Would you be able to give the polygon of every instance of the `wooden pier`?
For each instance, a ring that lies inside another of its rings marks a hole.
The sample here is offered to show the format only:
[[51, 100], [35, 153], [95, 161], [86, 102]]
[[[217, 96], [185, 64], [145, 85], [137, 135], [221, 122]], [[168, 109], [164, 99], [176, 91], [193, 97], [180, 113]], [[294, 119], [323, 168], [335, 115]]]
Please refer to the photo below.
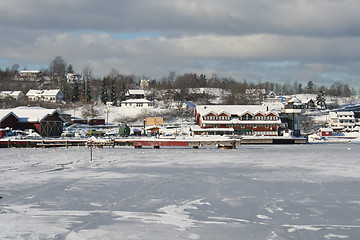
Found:
[[303, 144], [307, 143], [305, 138], [261, 137], [249, 137], [247, 138], [230, 139], [222, 138], [204, 138], [172, 139], [150, 138], [129, 138], [107, 139], [70, 139], [66, 140], [60, 139], [33, 140], [27, 139], [0, 139], [0, 148], [10, 148], [15, 147], [30, 148], [43, 147], [41, 148], [61, 147], [84, 146], [102, 148], [106, 146], [111, 147], [120, 146], [131, 146], [137, 148], [150, 147], [158, 149], [162, 147], [175, 148], [197, 148], [210, 146], [225, 149], [233, 149], [242, 144]]
[[84, 140], [73, 140], [51, 139], [42, 140], [18, 139], [0, 139], [0, 148], [10, 148], [14, 147], [15, 148], [37, 148], [41, 147], [43, 148], [62, 147], [81, 146], [85, 146], [87, 141], [86, 139]]
[[134, 140], [132, 145], [136, 148], [149, 147], [157, 148], [164, 147], [185, 147], [194, 148], [196, 149], [202, 146], [214, 146], [219, 148], [234, 149], [235, 149], [237, 145], [240, 145], [240, 139], [236, 139], [212, 140], [195, 140], [189, 139], [191, 140], [173, 139], [143, 139], [139, 140]]

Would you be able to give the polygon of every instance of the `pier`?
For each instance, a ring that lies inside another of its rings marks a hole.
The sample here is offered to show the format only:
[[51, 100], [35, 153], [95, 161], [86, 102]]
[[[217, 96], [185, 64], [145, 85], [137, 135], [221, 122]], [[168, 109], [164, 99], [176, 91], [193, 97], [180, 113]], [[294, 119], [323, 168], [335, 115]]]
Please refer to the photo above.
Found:
[[136, 148], [150, 147], [157, 149], [162, 147], [173, 148], [192, 148], [196, 149], [202, 147], [215, 147], [225, 149], [234, 149], [242, 144], [303, 144], [307, 143], [306, 138], [295, 138], [273, 137], [248, 137], [232, 139], [230, 138], [209, 138], [206, 137], [202, 138], [167, 139], [155, 138], [128, 138], [106, 139], [98, 138], [100, 139], [46, 139], [42, 140], [28, 139], [0, 139], [0, 148], [10, 148], [14, 147], [29, 148], [42, 148], [63, 147], [84, 146], [102, 148], [106, 146], [111, 147], [120, 146], [132, 146]]

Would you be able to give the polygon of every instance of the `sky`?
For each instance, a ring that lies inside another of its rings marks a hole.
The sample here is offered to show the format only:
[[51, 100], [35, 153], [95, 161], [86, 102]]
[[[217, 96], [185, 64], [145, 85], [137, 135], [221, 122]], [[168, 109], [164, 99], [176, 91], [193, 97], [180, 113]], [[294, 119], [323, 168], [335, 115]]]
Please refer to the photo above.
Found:
[[209, 79], [213, 73], [221, 77], [231, 77], [235, 80], [253, 82], [307, 82], [311, 80], [317, 85], [330, 85], [337, 81], [348, 84], [358, 90], [360, 86], [360, 14], [360, 0], [223, 0], [106, 0], [102, 1], [90, 0], [10, 0], [0, 0], [0, 69], [16, 64], [35, 70], [48, 67], [50, 63], [56, 56], [60, 56], [79, 73], [86, 66], [90, 67], [95, 76], [102, 77], [114, 69], [124, 74], [142, 75], [152, 79], [160, 79], [173, 71], [179, 75], [187, 73], [205, 74]]

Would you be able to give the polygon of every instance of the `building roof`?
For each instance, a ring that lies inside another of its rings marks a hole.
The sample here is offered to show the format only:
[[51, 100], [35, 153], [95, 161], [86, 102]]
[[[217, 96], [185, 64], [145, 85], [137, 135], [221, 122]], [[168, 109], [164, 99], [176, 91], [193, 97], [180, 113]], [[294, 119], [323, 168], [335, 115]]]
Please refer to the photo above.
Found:
[[278, 112], [270, 110], [267, 106], [255, 105], [197, 105], [196, 108], [197, 113], [202, 115], [203, 116], [207, 114], [208, 113], [213, 112], [218, 114], [224, 112], [235, 115], [241, 115], [247, 112], [253, 113], [254, 114], [258, 112], [268, 113], [271, 112], [278, 114], [276, 113]]
[[333, 129], [331, 128], [320, 128], [319, 131], [326, 132], [333, 132]]
[[292, 103], [302, 103], [301, 100], [294, 96], [295, 97], [293, 97], [287, 102]]
[[0, 112], [0, 122], [2, 121], [12, 114], [14, 116], [17, 118], [18, 118], [14, 113], [9, 110], [3, 109], [5, 110], [1, 109]]
[[131, 94], [140, 95], [144, 95], [145, 93], [145, 91], [143, 90], [128, 90], [128, 93]]
[[339, 116], [347, 115], [352, 116], [354, 116], [354, 112], [352, 111], [338, 111], [337, 114]]
[[59, 114], [59, 118], [63, 121], [66, 122], [66, 120], [62, 118], [60, 113], [55, 109], [47, 109], [39, 107], [26, 107], [23, 106], [8, 110], [12, 112], [19, 118], [19, 122], [40, 122], [45, 118], [54, 114], [57, 113]]
[[55, 96], [60, 92], [62, 91], [60, 89], [44, 90], [37, 90], [31, 89], [27, 92], [26, 96], [34, 96], [38, 95], [45, 96]]
[[22, 92], [20, 91], [0, 91], [0, 95], [3, 96], [11, 96], [16, 97], [22, 94]]
[[41, 73], [41, 71], [37, 70], [21, 70], [20, 73]]
[[296, 94], [295, 97], [301, 101], [303, 103], [307, 103], [311, 100], [314, 100], [312, 101], [316, 102], [317, 96], [317, 94]]

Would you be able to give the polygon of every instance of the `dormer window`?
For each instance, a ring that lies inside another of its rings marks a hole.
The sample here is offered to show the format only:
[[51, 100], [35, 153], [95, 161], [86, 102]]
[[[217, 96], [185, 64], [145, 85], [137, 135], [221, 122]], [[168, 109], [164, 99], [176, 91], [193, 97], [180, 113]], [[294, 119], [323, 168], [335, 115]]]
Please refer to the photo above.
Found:
[[243, 120], [252, 120], [253, 118], [253, 116], [251, 114], [247, 113], [245, 114], [240, 118]]

